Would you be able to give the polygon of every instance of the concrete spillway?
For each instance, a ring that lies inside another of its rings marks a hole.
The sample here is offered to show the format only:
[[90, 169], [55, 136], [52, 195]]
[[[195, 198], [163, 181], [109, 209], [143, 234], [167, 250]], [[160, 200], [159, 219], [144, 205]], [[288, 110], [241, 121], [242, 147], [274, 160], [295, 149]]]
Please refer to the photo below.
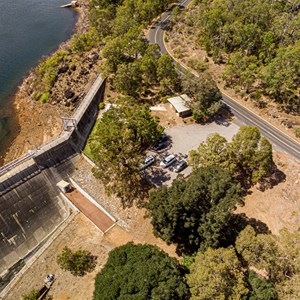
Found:
[[25, 181], [1, 196], [0, 207], [0, 224], [1, 232], [0, 247], [1, 251], [0, 256], [0, 273], [4, 272], [31, 251], [52, 231], [68, 216], [68, 207], [60, 198], [57, 190], [45, 175], [43, 171]]
[[16, 263], [39, 245], [69, 214], [69, 207], [57, 189], [56, 184], [62, 179], [68, 180], [74, 169], [74, 162], [83, 148], [97, 116], [99, 103], [103, 98], [105, 83], [100, 75], [96, 80], [72, 118], [72, 126], [66, 128], [58, 138], [32, 151], [30, 155], [0, 168], [0, 275], [5, 273]]

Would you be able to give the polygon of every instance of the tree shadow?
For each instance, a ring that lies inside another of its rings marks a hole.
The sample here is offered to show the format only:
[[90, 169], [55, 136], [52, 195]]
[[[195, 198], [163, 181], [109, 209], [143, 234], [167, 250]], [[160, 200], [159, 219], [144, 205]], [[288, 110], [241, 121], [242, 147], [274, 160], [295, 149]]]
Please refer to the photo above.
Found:
[[272, 189], [273, 187], [286, 180], [286, 176], [284, 172], [282, 172], [276, 165], [271, 176], [265, 179], [259, 184], [258, 188], [260, 191], [264, 191], [268, 189]]
[[148, 171], [145, 176], [146, 176], [148, 182], [149, 181], [152, 185], [157, 186], [162, 186], [164, 182], [165, 182], [171, 179], [171, 177], [165, 169], [159, 168], [152, 168], [151, 171]]
[[216, 123], [218, 125], [224, 126], [227, 127], [231, 124], [231, 119], [222, 114], [216, 114], [212, 119], [212, 121]]

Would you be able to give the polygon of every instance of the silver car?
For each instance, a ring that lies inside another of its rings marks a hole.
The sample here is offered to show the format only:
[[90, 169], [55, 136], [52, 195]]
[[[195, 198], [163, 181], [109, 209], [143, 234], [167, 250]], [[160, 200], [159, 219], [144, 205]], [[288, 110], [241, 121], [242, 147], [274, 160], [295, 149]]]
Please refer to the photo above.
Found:
[[153, 162], [154, 164], [155, 158], [156, 157], [151, 156], [147, 156], [145, 159], [144, 163], [141, 163], [140, 166], [141, 169], [144, 169], [151, 165]]
[[169, 166], [173, 163], [175, 162], [176, 158], [173, 154], [171, 155], [170, 155], [166, 157], [160, 162], [160, 166], [163, 168], [165, 168]]
[[180, 172], [187, 167], [187, 162], [184, 160], [180, 160], [176, 165], [174, 168], [174, 172], [178, 173]]

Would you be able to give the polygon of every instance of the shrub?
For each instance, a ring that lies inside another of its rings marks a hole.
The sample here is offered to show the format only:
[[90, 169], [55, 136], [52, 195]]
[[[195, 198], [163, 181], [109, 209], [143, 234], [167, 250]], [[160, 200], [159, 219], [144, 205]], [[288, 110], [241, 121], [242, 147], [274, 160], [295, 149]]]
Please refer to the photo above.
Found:
[[57, 256], [57, 264], [64, 270], [70, 271], [73, 275], [78, 276], [82, 276], [84, 275], [88, 272], [90, 272], [95, 268], [96, 264], [96, 257], [92, 255], [89, 251], [85, 250], [78, 250], [74, 252], [73, 252], [67, 247], [65, 247], [60, 255]]
[[42, 93], [38, 91], [35, 91], [33, 95], [34, 100], [36, 101], [40, 100], [40, 99], [42, 95]]
[[100, 110], [105, 108], [105, 106], [104, 102], [100, 102], [99, 107]]
[[294, 131], [297, 138], [300, 138], [300, 126], [296, 126], [298, 127], [294, 127]]
[[41, 94], [41, 95], [39, 99], [42, 103], [47, 103], [49, 98], [49, 94], [48, 93], [45, 93]]
[[39, 291], [35, 290], [30, 291], [29, 293], [22, 295], [22, 300], [37, 300], [39, 296]]

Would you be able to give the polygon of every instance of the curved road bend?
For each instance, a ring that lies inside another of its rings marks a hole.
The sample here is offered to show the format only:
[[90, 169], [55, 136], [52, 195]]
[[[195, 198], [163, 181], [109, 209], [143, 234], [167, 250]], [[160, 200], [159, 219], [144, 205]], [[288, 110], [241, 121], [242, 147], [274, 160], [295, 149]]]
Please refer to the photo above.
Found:
[[[230, 108], [232, 113], [240, 120], [244, 123], [251, 126], [255, 126], [259, 128], [262, 134], [272, 143], [275, 148], [291, 155], [300, 161], [300, 143], [294, 140], [257, 115], [241, 105], [233, 99], [226, 95], [222, 93], [223, 98], [223, 102]], [[153, 25], [150, 30], [148, 34], [148, 38], [150, 43], [157, 43], [160, 47], [162, 53], [168, 53], [168, 52], [164, 44], [164, 26], [166, 26], [166, 23], [171, 16], [171, 11], [167, 11], [161, 16], [160, 20]], [[186, 0], [178, 3], [182, 6], [186, 7], [190, 4], [191, 0]], [[184, 66], [180, 66], [184, 68]]]

